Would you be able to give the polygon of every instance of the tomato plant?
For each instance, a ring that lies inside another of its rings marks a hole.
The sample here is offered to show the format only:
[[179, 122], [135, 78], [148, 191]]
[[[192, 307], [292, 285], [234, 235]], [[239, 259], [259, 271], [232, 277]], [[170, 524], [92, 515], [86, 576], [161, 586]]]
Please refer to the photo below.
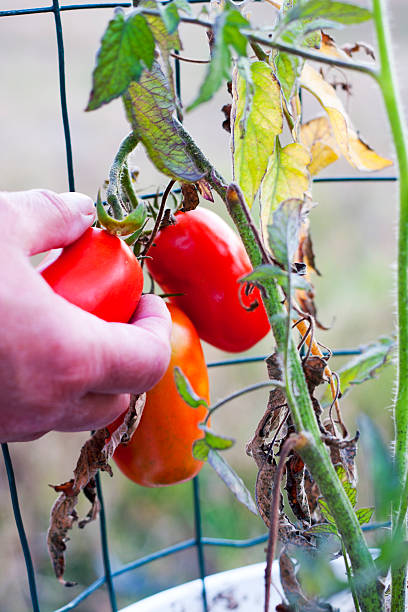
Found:
[[55, 260], [47, 261], [39, 269], [43, 277], [53, 289], [57, 293], [72, 303], [89, 312], [107, 321], [128, 322], [138, 304], [143, 287], [143, 273], [137, 259], [126, 244], [119, 238], [110, 234], [104, 230], [90, 227], [78, 240], [63, 249]]
[[[186, 315], [177, 306], [169, 305], [172, 321], [171, 345], [172, 349], [170, 364], [164, 376], [158, 384], [147, 393], [146, 403], [140, 423], [128, 445], [119, 445], [114, 455], [114, 460], [122, 472], [133, 481], [144, 486], [152, 487], [176, 484], [190, 479], [198, 473], [203, 464], [192, 457], [192, 446], [194, 441], [204, 435], [198, 425], [205, 417], [207, 408], [201, 406], [194, 409], [185, 402], [178, 393], [174, 379], [174, 369], [177, 365], [188, 378], [196, 393], [201, 397], [209, 401], [209, 387], [208, 374], [200, 341], [194, 326]], [[108, 428], [113, 431], [119, 426], [124, 417], [121, 417]]]
[[182, 293], [183, 295], [170, 298], [171, 302], [177, 305], [189, 316], [201, 338], [216, 347], [231, 352], [239, 352], [250, 348], [266, 335], [270, 328], [258, 288], [253, 289], [247, 294], [244, 286], [239, 284], [239, 279], [252, 270], [248, 256], [240, 239], [221, 217], [208, 209], [199, 208], [193, 211], [176, 214], [176, 225], [170, 225], [159, 232], [155, 239], [155, 245], [148, 253], [153, 257], [147, 261], [147, 267], [152, 276], [167, 293]]

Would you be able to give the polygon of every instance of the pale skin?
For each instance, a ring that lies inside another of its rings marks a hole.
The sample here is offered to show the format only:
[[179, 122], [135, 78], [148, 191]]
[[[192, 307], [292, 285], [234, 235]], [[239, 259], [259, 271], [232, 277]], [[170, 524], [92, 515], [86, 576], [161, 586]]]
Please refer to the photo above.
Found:
[[35, 439], [50, 431], [79, 431], [99, 428], [109, 424], [128, 408], [129, 395], [147, 391], [162, 377], [169, 363], [171, 320], [165, 303], [155, 295], [143, 296], [129, 324], [108, 323], [80, 309], [54, 293], [30, 262], [31, 255], [66, 246], [81, 236], [96, 218], [92, 199], [80, 193], [58, 194], [43, 190], [0, 194], [0, 414], [0, 442], [26, 441]]

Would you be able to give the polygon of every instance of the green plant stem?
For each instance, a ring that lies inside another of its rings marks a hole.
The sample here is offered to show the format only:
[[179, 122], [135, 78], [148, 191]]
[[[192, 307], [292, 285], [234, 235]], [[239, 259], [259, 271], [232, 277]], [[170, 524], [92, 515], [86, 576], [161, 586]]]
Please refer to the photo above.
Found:
[[[357, 581], [357, 591], [362, 612], [382, 612], [382, 602], [376, 586], [375, 567], [356, 516], [331, 462], [329, 454], [321, 439], [320, 432], [307, 387], [298, 351], [292, 337], [289, 343], [288, 358], [291, 369], [290, 385], [286, 380], [287, 397], [293, 420], [298, 432], [306, 433], [311, 439], [299, 452], [310, 470], [329, 506], [345, 544], [353, 568], [354, 576], [365, 576], [371, 578]], [[240, 235], [253, 267], [257, 267], [264, 262], [265, 257], [249, 212], [238, 194], [239, 188], [234, 186], [227, 189], [224, 181], [215, 171], [186, 131], [182, 129], [187, 149], [199, 169], [206, 173], [208, 182], [223, 200]], [[263, 300], [279, 352], [285, 353], [287, 341], [286, 313], [280, 292], [275, 282], [272, 280], [265, 283], [265, 294]]]
[[341, 545], [344, 562], [347, 575], [349, 584], [353, 599], [355, 610], [355, 612], [360, 612], [359, 604], [356, 592], [351, 569], [348, 561], [347, 554], [343, 541], [341, 539]]
[[[266, 36], [255, 32], [249, 29], [242, 29], [241, 33], [245, 35], [250, 43], [256, 43], [304, 58], [329, 65], [369, 74], [373, 77], [377, 75], [375, 68], [368, 63], [349, 61], [329, 56], [303, 48], [296, 47], [280, 42], [271, 40]], [[180, 22], [196, 25], [210, 29], [215, 25], [212, 22], [195, 18], [180, 16]], [[139, 11], [146, 15], [162, 17], [158, 11], [153, 9], [144, 8]]]
[[[407, 278], [408, 256], [408, 160], [406, 146], [406, 136], [407, 132], [393, 68], [391, 53], [391, 41], [384, 0], [373, 0], [373, 13], [378, 42], [380, 67], [377, 79], [381, 89], [392, 133], [397, 155], [399, 171], [399, 217], [398, 240], [398, 304], [397, 308], [398, 328], [398, 370], [397, 391], [394, 408], [395, 426], [395, 461], [401, 484], [401, 491], [407, 490], [408, 432], [408, 285]], [[405, 612], [406, 582], [406, 564], [392, 568], [392, 612]], [[397, 529], [401, 529], [398, 537], [406, 539], [406, 503], [403, 499], [399, 509], [394, 509], [393, 531], [395, 535]]]
[[130, 209], [128, 212], [137, 208], [139, 201], [134, 191], [129, 171], [128, 163], [126, 158], [123, 164], [122, 169], [120, 176], [121, 184], [122, 189], [128, 198], [130, 203]]
[[107, 190], [107, 203], [111, 206], [114, 217], [120, 220], [123, 218], [123, 211], [119, 195], [119, 187], [121, 180], [121, 173], [123, 165], [125, 164], [128, 156], [138, 144], [138, 139], [132, 132], [126, 136], [121, 143], [110, 170], [109, 175], [109, 184]]

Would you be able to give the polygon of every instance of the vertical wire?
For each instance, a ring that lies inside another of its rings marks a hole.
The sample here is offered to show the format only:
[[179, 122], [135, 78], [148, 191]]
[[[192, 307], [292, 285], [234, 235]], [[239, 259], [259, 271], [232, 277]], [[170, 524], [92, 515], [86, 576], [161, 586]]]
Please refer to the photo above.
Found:
[[97, 493], [100, 504], [100, 523], [101, 543], [105, 575], [112, 612], [118, 612], [116, 597], [113, 583], [110, 560], [107, 534], [106, 517], [101, 484], [100, 479], [100, 473], [98, 472], [95, 477]]
[[64, 48], [62, 28], [59, 1], [57, 0], [53, 0], [53, 9], [55, 21], [57, 41], [58, 53], [59, 77], [60, 98], [66, 149], [66, 155], [68, 175], [69, 191], [75, 191], [75, 187], [73, 166], [72, 149], [70, 131], [67, 102], [66, 93], [65, 71]]
[[34, 612], [40, 612], [40, 608], [39, 604], [33, 564], [21, 514], [19, 504], [14, 472], [8, 446], [5, 442], [1, 444], [7, 474], [12, 505], [16, 524], [23, 552], [25, 561], [33, 611]]
[[205, 582], [206, 572], [205, 567], [204, 548], [202, 540], [201, 512], [199, 494], [199, 480], [197, 475], [193, 480], [194, 513], [197, 554], [200, 574], [202, 585], [203, 612], [209, 612]]
[[[197, 549], [197, 554], [201, 583], [202, 581], [202, 591], [203, 611], [208, 612], [208, 606], [205, 579], [206, 576], [204, 550], [202, 539], [201, 516], [199, 493], [199, 481], [197, 475], [193, 480], [194, 517], [195, 527], [195, 542]], [[175, 57], [175, 83], [176, 93], [181, 106], [181, 73], [180, 60]], [[178, 51], [175, 51], [177, 56]]]

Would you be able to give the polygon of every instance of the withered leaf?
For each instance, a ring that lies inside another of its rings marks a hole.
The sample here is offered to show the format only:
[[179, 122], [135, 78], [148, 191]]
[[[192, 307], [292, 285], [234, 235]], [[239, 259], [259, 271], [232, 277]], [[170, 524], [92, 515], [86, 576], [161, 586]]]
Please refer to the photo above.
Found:
[[140, 421], [145, 402], [145, 394], [138, 396], [132, 396], [129, 408], [121, 425], [110, 435], [108, 429], [104, 428], [98, 430], [86, 441], [81, 450], [74, 472], [74, 478], [63, 484], [52, 487], [60, 493], [51, 510], [50, 523], [47, 535], [47, 546], [55, 574], [59, 582], [67, 586], [72, 586], [76, 583], [64, 581], [65, 561], [64, 553], [66, 549], [67, 533], [78, 519], [75, 507], [78, 502], [78, 497], [82, 490], [91, 503], [91, 508], [84, 520], [80, 521], [79, 526], [83, 527], [98, 516], [99, 508], [99, 502], [96, 495], [96, 486], [94, 478], [99, 471], [105, 471], [112, 475], [112, 471], [108, 463], [119, 444], [128, 442], [131, 438]]
[[199, 197], [195, 185], [190, 183], [181, 183], [181, 189], [183, 197], [182, 204], [182, 211], [185, 212], [193, 210], [198, 207], [199, 201]]
[[199, 179], [201, 180], [197, 181], [196, 186], [201, 196], [206, 200], [212, 202], [214, 202], [214, 200], [211, 189], [210, 184], [204, 179]]
[[295, 453], [291, 455], [286, 463], [286, 488], [289, 504], [294, 514], [300, 521], [310, 523], [311, 520], [308, 501], [306, 496], [304, 475], [305, 473], [305, 466], [300, 456]]

